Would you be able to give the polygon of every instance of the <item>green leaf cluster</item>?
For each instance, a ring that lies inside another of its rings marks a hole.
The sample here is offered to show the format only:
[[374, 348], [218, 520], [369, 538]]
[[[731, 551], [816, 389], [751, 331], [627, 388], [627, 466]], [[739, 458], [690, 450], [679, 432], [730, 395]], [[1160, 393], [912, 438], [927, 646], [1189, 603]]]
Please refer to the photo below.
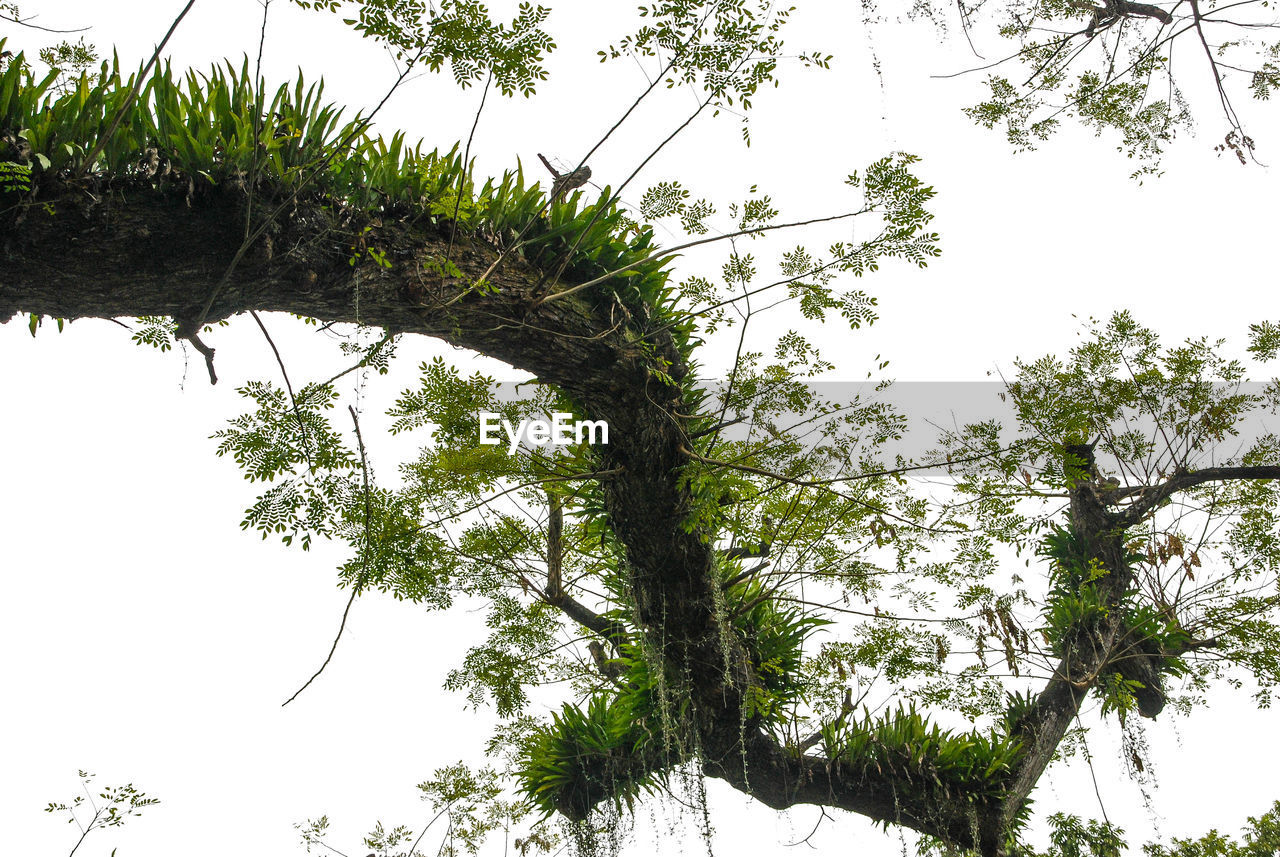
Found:
[[879, 780], [891, 778], [900, 792], [912, 791], [927, 798], [932, 804], [976, 808], [998, 805], [1007, 787], [1006, 774], [1011, 771], [1023, 752], [1019, 737], [993, 732], [952, 732], [929, 722], [910, 704], [876, 717], [867, 712], [862, 718], [827, 724], [822, 729], [823, 748], [829, 758], [839, 758], [857, 771], [863, 771]]
[[[399, 58], [410, 57], [437, 72], [449, 64], [456, 83], [464, 89], [489, 74], [502, 93], [509, 96], [517, 92], [526, 97], [533, 95], [538, 82], [546, 79], [545, 56], [555, 49], [555, 44], [542, 26], [550, 14], [549, 8], [522, 1], [511, 23], [494, 23], [485, 5], [475, 0], [441, 0], [438, 4], [417, 0], [360, 0], [357, 16], [343, 21], [366, 38], [374, 38], [387, 44]], [[293, 0], [301, 7], [333, 12], [347, 5], [335, 0]]]
[[[681, 722], [687, 715], [683, 701], [664, 698], [643, 654], [627, 652], [627, 690], [616, 694], [595, 694], [582, 706], [567, 704], [552, 715], [551, 722], [533, 734], [517, 767], [522, 793], [544, 813], [560, 812], [569, 818], [582, 819], [602, 798], [617, 808], [631, 808], [643, 793], [656, 791], [664, 785], [668, 769], [683, 761], [689, 751], [673, 733], [664, 731], [664, 722]], [[676, 712], [660, 711], [661, 706], [671, 706]]]
[[1146, 845], [1143, 850], [1146, 857], [1270, 857], [1280, 852], [1280, 801], [1276, 801], [1268, 811], [1257, 817], [1249, 817], [1242, 839], [1235, 841], [1213, 829], [1204, 836], [1194, 839], [1175, 839], [1167, 846], [1154, 843]]

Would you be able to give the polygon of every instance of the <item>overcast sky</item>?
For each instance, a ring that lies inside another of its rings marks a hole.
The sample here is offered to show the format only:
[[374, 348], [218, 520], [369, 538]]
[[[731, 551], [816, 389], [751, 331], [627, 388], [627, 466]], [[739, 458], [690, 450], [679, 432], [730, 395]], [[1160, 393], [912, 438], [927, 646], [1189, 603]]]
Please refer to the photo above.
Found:
[[[95, 771], [100, 784], [134, 783], [164, 802], [121, 830], [94, 834], [80, 853], [137, 857], [301, 854], [292, 823], [326, 813], [335, 821], [333, 844], [357, 857], [359, 836], [377, 821], [418, 827], [429, 814], [412, 787], [442, 764], [478, 757], [491, 720], [440, 689], [441, 678], [482, 624], [475, 613], [428, 614], [388, 598], [362, 597], [330, 669], [295, 704], [279, 707], [324, 657], [346, 597], [333, 583], [343, 552], [321, 545], [306, 554], [239, 530], [241, 511], [255, 494], [207, 437], [244, 408], [234, 389], [246, 380], [274, 376], [273, 359], [255, 327], [240, 321], [211, 335], [222, 383], [211, 389], [199, 359], [141, 350], [116, 325], [90, 320], [31, 338], [22, 319], [0, 328], [0, 438], [7, 453], [0, 503], [4, 596], [0, 603], [0, 691], [7, 701], [0, 747], [0, 854], [66, 854], [76, 835], [40, 807], [75, 795], [78, 768]], [[1273, 254], [1278, 172], [1214, 155], [1218, 117], [1206, 111], [1199, 135], [1181, 139], [1168, 156], [1166, 177], [1137, 186], [1112, 141], [1073, 131], [1033, 154], [1012, 157], [998, 134], [975, 128], [958, 111], [977, 97], [977, 78], [929, 79], [974, 62], [963, 43], [940, 45], [928, 26], [883, 27], [872, 39], [883, 64], [883, 87], [868, 62], [868, 37], [844, 3], [804, 2], [785, 35], [792, 48], [836, 54], [831, 72], [783, 68], [781, 88], [757, 99], [751, 149], [744, 149], [734, 117], [702, 122], [656, 159], [629, 199], [650, 182], [678, 177], [698, 195], [730, 199], [756, 183], [796, 219], [840, 211], [843, 176], [890, 150], [921, 154], [920, 174], [940, 191], [934, 207], [945, 253], [924, 272], [891, 264], [861, 285], [879, 298], [880, 322], [852, 336], [838, 324], [818, 334], [844, 377], [862, 378], [874, 354], [891, 359], [890, 374], [903, 380], [978, 381], [1016, 358], [1064, 351], [1076, 341], [1080, 318], [1128, 308], [1172, 342], [1191, 335], [1226, 336], [1242, 347], [1248, 323], [1277, 315]], [[1096, 737], [1100, 793], [1112, 820], [1143, 837], [1234, 829], [1277, 797], [1268, 774], [1280, 763], [1273, 713], [1252, 711], [1245, 696], [1224, 692], [1212, 711], [1147, 727], [1159, 783], [1148, 804], [1117, 763], [1118, 747]], [[593, 53], [626, 30], [633, 4], [554, 1], [551, 77], [532, 101], [490, 98], [474, 144], [480, 174], [499, 172], [519, 159], [531, 170], [540, 151], [574, 164], [646, 83], [635, 63], [596, 64]], [[325, 75], [327, 98], [354, 108], [375, 104], [395, 76], [390, 58], [337, 21], [278, 1], [272, 5], [263, 68], [268, 81]], [[147, 55], [183, 4], [26, 0], [46, 27], [86, 26], [89, 40], [133, 66]], [[467, 132], [480, 93], [458, 91], [446, 77], [423, 77], [396, 94], [377, 123], [446, 149]], [[201, 66], [256, 50], [261, 7], [251, 0], [198, 3], [169, 44], [174, 66]], [[783, 845], [807, 835], [820, 813], [813, 807], [778, 815], [714, 785], [710, 789], [719, 853], [797, 853]], [[368, 406], [365, 436], [375, 463], [404, 453], [379, 431], [379, 413], [429, 354], [502, 372], [502, 367], [426, 341], [405, 345], [396, 374], [351, 383]], [[670, 127], [694, 96], [675, 92], [653, 106], [592, 161], [596, 182], [616, 184]], [[283, 352], [305, 378], [321, 378], [341, 360], [332, 344], [283, 318], [267, 318]], [[822, 853], [899, 854], [903, 846], [856, 817], [840, 815], [813, 839]], [[1100, 815], [1087, 767], [1054, 772], [1036, 794], [1036, 806]], [[1279, 124], [1265, 115], [1253, 128], [1264, 163], [1280, 151]], [[668, 807], [642, 812], [632, 853], [645, 853], [646, 829], [670, 827]], [[703, 846], [688, 833], [657, 846], [670, 855]], [[33, 47], [40, 38], [4, 25], [0, 32]], [[729, 353], [724, 342], [713, 342], [711, 365]]]

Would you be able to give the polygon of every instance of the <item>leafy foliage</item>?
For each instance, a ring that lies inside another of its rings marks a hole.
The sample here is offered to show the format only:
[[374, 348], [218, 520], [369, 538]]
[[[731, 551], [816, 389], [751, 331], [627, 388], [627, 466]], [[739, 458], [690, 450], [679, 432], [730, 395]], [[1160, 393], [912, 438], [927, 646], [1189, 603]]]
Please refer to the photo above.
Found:
[[[746, 111], [760, 88], [769, 83], [778, 86], [776, 72], [784, 44], [779, 35], [793, 8], [781, 8], [763, 0], [719, 0], [710, 4], [693, 0], [665, 0], [640, 7], [640, 16], [649, 23], [598, 53], [602, 62], [626, 57], [662, 56], [667, 62], [661, 79], [669, 89], [682, 84], [696, 86], [706, 93], [706, 102], [719, 110], [737, 106]], [[801, 65], [828, 68], [832, 56], [814, 52], [793, 55]], [[749, 128], [745, 114], [742, 121], [742, 137], [750, 144]]]
[[656, 790], [662, 783], [661, 771], [671, 762], [658, 756], [657, 732], [652, 731], [653, 724], [638, 717], [637, 705], [644, 705], [636, 695], [626, 695], [609, 700], [602, 696], [593, 697], [584, 707], [566, 705], [552, 716], [551, 723], [531, 740], [518, 774], [524, 794], [546, 814], [558, 811], [572, 819], [583, 819], [603, 795], [617, 806], [632, 807], [643, 792]]
[[[437, 72], [449, 64], [455, 80], [463, 89], [488, 75], [506, 96], [517, 92], [526, 97], [533, 95], [538, 81], [547, 79], [543, 60], [556, 46], [542, 27], [550, 12], [549, 8], [521, 2], [517, 15], [509, 24], [495, 23], [484, 5], [474, 0], [443, 0], [438, 5], [417, 0], [361, 0], [357, 17], [343, 20], [366, 38], [374, 38], [389, 44], [399, 59], [408, 56]], [[339, 0], [294, 0], [300, 7], [332, 12], [352, 6]]]
[[931, 792], [938, 802], [966, 804], [976, 806], [997, 801], [1003, 793], [1004, 781], [1000, 775], [1010, 770], [1022, 749], [1018, 738], [975, 731], [959, 735], [929, 722], [911, 705], [874, 719], [869, 714], [859, 721], [829, 727], [823, 730], [824, 747], [829, 757], [846, 759], [857, 769], [891, 770], [895, 782], [902, 783], [903, 788]]
[[[975, 509], [974, 524], [1020, 550], [1032, 548], [1031, 535], [1046, 524], [1017, 524], [1016, 509], [1036, 497], [1047, 509], [1074, 478], [1063, 463], [1065, 446], [1074, 438], [1095, 438], [1101, 480], [1115, 472], [1116, 502], [1141, 495], [1139, 490], [1178, 473], [1192, 473], [1203, 466], [1249, 466], [1278, 461], [1276, 441], [1270, 433], [1254, 431], [1255, 421], [1271, 406], [1263, 388], [1247, 386], [1243, 363], [1222, 356], [1222, 340], [1196, 339], [1165, 349], [1154, 332], [1123, 311], [1103, 323], [1091, 322], [1085, 341], [1064, 360], [1050, 357], [1016, 363], [1018, 372], [1006, 391], [1012, 419], [966, 426], [944, 437], [946, 453], [956, 458], [982, 450], [991, 454], [954, 467], [960, 492], [984, 499]], [[1161, 506], [1129, 532], [1128, 543], [1137, 583], [1127, 609], [1135, 632], [1148, 648], [1179, 652], [1187, 638], [1216, 639], [1214, 655], [1190, 661], [1192, 691], [1231, 663], [1244, 667], [1256, 683], [1257, 698], [1265, 703], [1276, 680], [1275, 664], [1260, 653], [1274, 636], [1276, 560], [1275, 482], [1261, 481], [1212, 483], [1187, 490], [1181, 503]], [[1100, 606], [1090, 596], [1088, 558], [1074, 555], [1067, 564], [1077, 570], [1055, 580], [1057, 596], [1048, 599], [1051, 640]], [[1060, 557], [1071, 554], [1064, 532], [1052, 529], [1049, 549]], [[1212, 536], [1204, 531], [1203, 508], [1210, 508], [1224, 529]], [[1238, 453], [1224, 453], [1224, 443], [1239, 436]], [[1259, 599], [1245, 590], [1259, 584], [1269, 593]], [[1169, 661], [1168, 666], [1179, 673], [1183, 665]]]
[[[1083, 540], [1071, 529], [1052, 524], [1040, 553], [1052, 561], [1051, 586], [1044, 610], [1045, 624], [1043, 633], [1054, 655], [1063, 659], [1081, 647], [1090, 645], [1089, 632], [1111, 610], [1123, 611], [1122, 636], [1140, 641], [1141, 651], [1156, 656], [1157, 674], [1184, 675], [1190, 667], [1176, 654], [1185, 652], [1191, 637], [1180, 625], [1149, 605], [1139, 603], [1134, 592], [1118, 604], [1108, 604], [1098, 590], [1097, 580], [1113, 572], [1090, 554]], [[1113, 672], [1108, 679], [1097, 686], [1104, 714], [1116, 709], [1122, 715], [1135, 708], [1134, 692], [1144, 690], [1142, 683]], [[1146, 555], [1134, 553], [1125, 558], [1130, 564], [1145, 561]]]
[[72, 855], [94, 830], [123, 826], [129, 818], [140, 816], [144, 809], [160, 804], [160, 799], [149, 797], [131, 784], [103, 787], [96, 798], [88, 787], [94, 778], [94, 774], [81, 770], [79, 774], [83, 795], [77, 795], [69, 802], [49, 802], [44, 811], [51, 813], [66, 813], [68, 824], [76, 824], [82, 834], [71, 850]]
[[1171, 845], [1148, 844], [1144, 848], [1145, 857], [1267, 857], [1280, 851], [1280, 802], [1276, 802], [1268, 811], [1257, 817], [1249, 817], [1248, 824], [1241, 841], [1234, 841], [1214, 830], [1196, 839], [1174, 839]]

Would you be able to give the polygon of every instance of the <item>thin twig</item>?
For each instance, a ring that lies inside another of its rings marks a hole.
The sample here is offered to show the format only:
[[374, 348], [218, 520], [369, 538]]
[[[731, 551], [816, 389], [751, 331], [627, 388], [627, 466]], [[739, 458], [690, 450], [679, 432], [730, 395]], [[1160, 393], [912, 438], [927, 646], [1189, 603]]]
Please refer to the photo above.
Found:
[[89, 31], [90, 27], [70, 29], [59, 29], [49, 28], [30, 23], [31, 18], [26, 20], [0, 13], [0, 18], [25, 27], [52, 33], [62, 34]]
[[[952, 534], [962, 532], [961, 530], [945, 530], [935, 526], [927, 525], [895, 513], [888, 508], [836, 490], [830, 487], [831, 483], [869, 477], [877, 474], [864, 474], [859, 476], [824, 480], [805, 480], [786, 476], [744, 465], [737, 465], [701, 457], [681, 444], [680, 451], [692, 459], [713, 466], [723, 466], [771, 478], [777, 481], [797, 485], [801, 487], [813, 487], [886, 517], [899, 521], [911, 527], [929, 532]], [[938, 465], [926, 465], [916, 466], [908, 469], [922, 469], [926, 467], [942, 467], [947, 465], [943, 463]], [[885, 471], [886, 475], [897, 471]]]
[[933, 463], [928, 463], [875, 471], [870, 471], [848, 476], [811, 480], [794, 477], [746, 465], [704, 457], [682, 446], [681, 451], [692, 459], [708, 465], [723, 467], [762, 476], [783, 482], [803, 487], [821, 487], [844, 482], [850, 482], [913, 471], [949, 467], [953, 465], [967, 463], [991, 457], [995, 452], [980, 453], [971, 456]]
[[[96, 823], [101, 814], [101, 810], [96, 810], [94, 816], [91, 820], [88, 826], [83, 828], [81, 837], [77, 841], [69, 853], [68, 857], [72, 857], [86, 838], [88, 833], [95, 829]], [[74, 811], [71, 817], [75, 818]], [[78, 819], [76, 819], [77, 825], [79, 825]]]
[[462, 195], [465, 190], [470, 150], [478, 125], [479, 120], [487, 99], [487, 95], [491, 86], [493, 74], [491, 69], [487, 78], [480, 103], [475, 115], [465, 148], [459, 178], [459, 187], [456, 196], [449, 243], [445, 258], [445, 265], [447, 269], [455, 242], [457, 230], [457, 222], [460, 209]]
[[314, 471], [315, 467], [310, 454], [310, 442], [302, 415], [284, 363], [277, 347], [256, 310], [250, 310], [250, 314], [258, 325], [274, 354], [282, 374], [303, 439], [303, 452], [310, 470]]
[[[572, 172], [585, 166], [592, 156], [625, 121], [640, 104], [653, 90], [659, 81], [674, 68], [676, 62], [683, 54], [683, 49], [691, 45], [716, 7], [712, 6], [691, 33], [689, 39], [681, 46], [682, 50], [674, 52], [671, 60], [666, 67], [633, 102], [627, 110], [581, 160]], [[554, 199], [551, 194], [529, 221], [522, 227], [508, 247], [504, 248], [477, 282], [484, 282], [501, 264], [511, 254], [522, 246], [522, 240], [534, 223], [549, 207]]]
[[342, 615], [340, 626], [325, 660], [310, 678], [288, 699], [281, 706], [286, 706], [295, 699], [320, 676], [332, 659], [344, 630], [348, 615], [354, 601], [358, 594], [358, 589], [354, 587], [347, 602]]
[[[1201, 13], [1198, 0], [1189, 0], [1193, 15], [1194, 26], [1204, 50], [1214, 77], [1215, 84], [1225, 116], [1234, 130], [1238, 131], [1243, 135], [1243, 128], [1232, 106], [1223, 84], [1223, 77], [1217, 66], [1217, 62], [1203, 29], [1201, 22], [1203, 17]], [[1242, 141], [1246, 146], [1248, 141]]]
[[243, 240], [247, 240], [252, 228], [252, 217], [255, 190], [257, 184], [260, 164], [259, 157], [261, 149], [260, 145], [263, 129], [263, 110], [265, 99], [265, 86], [258, 88], [261, 77], [261, 64], [265, 48], [265, 37], [271, 0], [261, 0], [263, 12], [260, 30], [260, 37], [252, 86], [255, 94], [254, 117], [254, 144], [248, 184]]
[[365, 449], [358, 421], [358, 416], [353, 406], [348, 407], [353, 419], [361, 460], [364, 488], [365, 515], [364, 528], [364, 550], [362, 551], [361, 572], [353, 586], [351, 594], [344, 609], [339, 628], [326, 658], [316, 671], [289, 699], [282, 703], [282, 707], [286, 706], [295, 699], [321, 675], [332, 659], [344, 631], [350, 610], [365, 582], [368, 562], [369, 534], [371, 511], [369, 474]]
[[367, 365], [371, 356], [379, 352], [396, 334], [389, 332], [383, 336], [383, 338], [373, 345], [363, 357], [354, 364], [336, 374], [319, 386], [328, 386], [350, 373]]
[[202, 356], [205, 362], [211, 385], [217, 385], [217, 377], [214, 362], [215, 349], [204, 343], [199, 336], [199, 327], [194, 325], [188, 325], [180, 322], [176, 332], [177, 337], [188, 341]]
[[409, 851], [409, 855], [414, 855], [418, 845], [425, 834], [435, 822], [451, 808], [453, 802], [449, 802], [446, 806], [437, 813], [427, 824], [414, 842]]
[[750, 228], [731, 233], [703, 238], [654, 252], [634, 262], [563, 291], [547, 294], [534, 304], [534, 308], [541, 304], [566, 297], [591, 286], [601, 283], [627, 271], [648, 263], [700, 245], [781, 229], [804, 226], [841, 220], [867, 213], [870, 209], [861, 209], [852, 212], [800, 221]]
[[326, 848], [330, 851], [343, 857], [350, 857], [346, 853], [339, 850], [330, 845], [322, 839], [315, 839], [314, 843]]
[[[731, 402], [734, 389], [742, 363], [743, 350], [746, 342], [748, 328], [754, 314], [749, 295], [749, 284], [746, 274], [741, 272], [738, 278], [741, 283], [746, 308], [744, 312], [739, 311], [742, 321], [732, 367], [722, 399], [722, 405], [717, 420], [722, 423], [727, 415]], [[712, 453], [720, 439], [720, 434], [715, 432], [707, 448], [708, 456]], [[730, 248], [731, 258], [737, 257], [737, 247], [736, 240], [730, 238]]]
[[[690, 125], [714, 99], [713, 95], [707, 97], [689, 117], [677, 127], [650, 152], [631, 173], [612, 193], [611, 197], [604, 204], [596, 206], [591, 218], [579, 233], [563, 258], [547, 289], [554, 289], [584, 237], [606, 209], [612, 204], [621, 198], [622, 191], [633, 181], [652, 159], [658, 155], [664, 148]], [[543, 302], [541, 298], [532, 305], [536, 307]], [[739, 69], [735, 67], [734, 74]]]
[[[557, 270], [547, 288], [554, 289], [584, 237], [594, 225], [606, 208], [620, 199], [623, 191], [658, 154], [673, 140], [679, 135], [710, 105], [716, 100], [717, 94], [713, 88], [711, 94], [707, 96], [691, 114], [650, 152], [646, 155], [625, 180], [614, 189], [609, 199], [602, 204], [596, 206], [593, 214], [563, 257]], [[750, 53], [729, 70], [728, 78], [733, 78], [750, 61], [756, 57]], [[541, 299], [532, 306], [537, 307], [542, 301]]]
[[486, 506], [503, 496], [523, 489], [554, 482], [574, 481], [615, 475], [622, 472], [623, 468], [619, 467], [610, 469], [562, 476], [549, 477], [513, 486], [503, 490], [473, 505], [419, 526], [417, 530], [422, 530], [453, 519]]

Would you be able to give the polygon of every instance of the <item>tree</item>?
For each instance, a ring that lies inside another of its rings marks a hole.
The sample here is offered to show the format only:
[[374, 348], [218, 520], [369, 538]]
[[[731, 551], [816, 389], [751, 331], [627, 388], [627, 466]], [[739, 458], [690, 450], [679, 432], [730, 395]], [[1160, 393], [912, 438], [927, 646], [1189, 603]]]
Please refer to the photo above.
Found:
[[[201, 352], [215, 381], [212, 325], [245, 312], [283, 311], [322, 323], [378, 327], [384, 335], [352, 354], [357, 366], [385, 367], [399, 336], [422, 333], [499, 359], [536, 377], [540, 392], [525, 401], [501, 401], [484, 378], [464, 378], [443, 362], [423, 366], [421, 384], [392, 405], [396, 432], [439, 426], [398, 488], [372, 482], [356, 410], [350, 435], [328, 419], [337, 399], [332, 379], [297, 387], [252, 381], [242, 389], [254, 409], [219, 432], [220, 451], [268, 486], [246, 514], [244, 525], [307, 547], [317, 536], [348, 541], [352, 555], [339, 574], [353, 596], [374, 588], [438, 609], [462, 591], [489, 599], [491, 639], [470, 652], [448, 681], [510, 720], [492, 751], [509, 750], [528, 806], [580, 822], [682, 776], [715, 776], [776, 809], [804, 802], [845, 809], [922, 833], [943, 849], [1015, 854], [1032, 792], [1092, 693], [1125, 726], [1163, 712], [1180, 677], [1194, 695], [1216, 677], [1249, 676], [1263, 701], [1276, 678], [1276, 438], [1263, 435], [1233, 459], [1204, 463], [1248, 415], [1274, 405], [1275, 392], [1242, 388], [1244, 368], [1207, 340], [1167, 349], [1127, 313], [1098, 324], [1071, 356], [1023, 363], [1008, 388], [1010, 419], [966, 425], [940, 439], [937, 454], [908, 459], [892, 455], [904, 418], [878, 401], [825, 402], [802, 382], [830, 366], [798, 333], [781, 336], [772, 361], [741, 346], [725, 388], [710, 390], [697, 371], [697, 347], [761, 291], [783, 292], [813, 322], [835, 311], [854, 327], [874, 321], [874, 299], [836, 278], [867, 273], [892, 256], [924, 266], [938, 252], [927, 206], [933, 195], [904, 154], [879, 159], [846, 181], [855, 200], [839, 218], [875, 220], [873, 237], [814, 255], [799, 246], [782, 255], [779, 280], [762, 286], [747, 238], [787, 227], [766, 195], [729, 205], [729, 235], [708, 234], [714, 206], [671, 181], [650, 188], [633, 217], [612, 190], [552, 199], [518, 169], [478, 187], [465, 145], [442, 155], [369, 135], [367, 116], [344, 123], [302, 79], [270, 96], [247, 62], [180, 79], [164, 68], [128, 78], [113, 64], [58, 93], [16, 56], [1, 77], [6, 277], [0, 315], [27, 313], [34, 333], [42, 318], [139, 318], [133, 338], [164, 350], [184, 339]], [[653, 53], [671, 78], [699, 88], [694, 114], [747, 107], [778, 69], [784, 14], [746, 3], [672, 3], [653, 10], [647, 26], [604, 51], [606, 58]], [[366, 3], [354, 22], [398, 51], [404, 68], [449, 66], [459, 82], [530, 95], [543, 75], [545, 10], [527, 6], [505, 27], [468, 2], [427, 9]], [[611, 442], [513, 453], [474, 444], [482, 410], [518, 420], [549, 410], [608, 423]], [[676, 283], [673, 258], [693, 243], [729, 242], [722, 285], [696, 276]], [[445, 810], [478, 791], [499, 815], [491, 776], [456, 771], [423, 785]], [[522, 717], [534, 685], [569, 677], [579, 696], [542, 724]], [[849, 677], [859, 671], [884, 677], [899, 703], [885, 715], [858, 714]], [[999, 546], [1041, 553], [1050, 572], [1039, 586], [1001, 572]], [[821, 643], [817, 632], [844, 613], [865, 614], [848, 639]], [[1264, 322], [1253, 326], [1253, 354], [1274, 359], [1280, 333]], [[923, 496], [907, 474], [946, 473], [944, 498]], [[586, 641], [577, 658], [553, 652], [565, 624]], [[659, 248], [653, 223], [680, 224], [690, 240]], [[961, 712], [970, 729], [942, 729], [933, 712]], [[461, 814], [449, 824], [482, 836], [489, 822]], [[927, 607], [948, 616], [935, 626], [916, 621]], [[500, 505], [517, 496], [528, 516]]]

